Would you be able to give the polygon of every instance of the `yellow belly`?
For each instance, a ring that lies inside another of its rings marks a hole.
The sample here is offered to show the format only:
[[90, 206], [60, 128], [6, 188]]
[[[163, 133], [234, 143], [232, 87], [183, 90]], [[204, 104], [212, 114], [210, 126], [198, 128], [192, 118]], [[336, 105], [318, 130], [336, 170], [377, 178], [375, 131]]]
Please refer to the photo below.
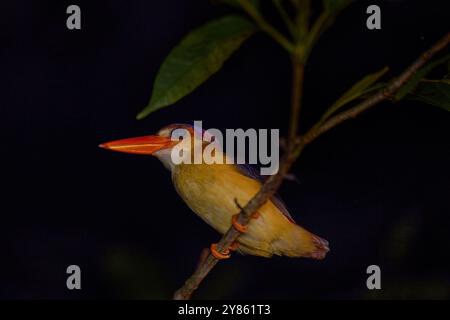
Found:
[[[206, 222], [219, 232], [223, 234], [230, 228], [232, 216], [239, 212], [235, 199], [243, 206], [257, 193], [261, 185], [255, 180], [243, 175], [231, 165], [181, 164], [173, 170], [172, 177], [176, 190], [190, 208]], [[287, 232], [291, 228], [296, 227], [278, 209], [273, 203], [269, 201], [259, 209], [260, 217], [251, 221], [248, 227], [248, 232], [239, 237], [243, 253], [265, 256], [270, 256], [274, 254], [282, 254], [277, 247], [276, 243], [282, 234]]]

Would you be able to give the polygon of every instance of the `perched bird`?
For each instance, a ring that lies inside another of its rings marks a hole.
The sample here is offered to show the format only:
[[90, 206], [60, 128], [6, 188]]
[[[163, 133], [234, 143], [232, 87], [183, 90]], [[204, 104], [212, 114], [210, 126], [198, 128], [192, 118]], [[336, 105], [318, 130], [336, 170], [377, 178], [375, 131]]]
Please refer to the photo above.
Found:
[[[237, 244], [233, 247], [242, 253], [265, 257], [270, 257], [274, 255], [282, 255], [292, 257], [304, 257], [316, 259], [323, 259], [329, 250], [327, 241], [315, 235], [296, 224], [283, 203], [278, 197], [274, 197], [253, 214], [253, 218], [247, 226], [243, 226], [237, 223], [236, 216], [240, 210], [235, 202], [244, 205], [258, 192], [262, 184], [262, 180], [254, 170], [250, 170], [248, 166], [233, 164], [194, 164], [183, 163], [177, 164], [172, 160], [171, 154], [174, 147], [183, 144], [186, 150], [193, 151], [194, 145], [190, 140], [172, 140], [172, 131], [180, 128], [189, 131], [193, 137], [195, 128], [189, 125], [181, 124], [173, 124], [163, 128], [155, 135], [124, 139], [101, 144], [100, 147], [116, 151], [135, 154], [152, 155], [156, 157], [171, 171], [172, 179], [175, 189], [191, 210], [217, 231], [223, 234], [233, 225], [238, 231], [242, 232]], [[212, 244], [211, 251], [217, 258], [228, 258], [229, 254], [217, 251], [216, 247]], [[206, 146], [209, 142], [204, 141], [200, 133], [201, 145]], [[227, 157], [224, 151], [215, 151], [222, 152], [221, 156]], [[186, 152], [186, 156], [192, 157], [192, 153]]]

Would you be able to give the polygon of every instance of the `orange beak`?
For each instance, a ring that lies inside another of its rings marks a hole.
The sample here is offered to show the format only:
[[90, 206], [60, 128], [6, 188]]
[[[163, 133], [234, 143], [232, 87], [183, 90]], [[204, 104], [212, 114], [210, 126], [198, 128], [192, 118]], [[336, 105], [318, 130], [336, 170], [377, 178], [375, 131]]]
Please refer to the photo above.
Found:
[[159, 150], [171, 147], [180, 141], [172, 141], [171, 138], [154, 135], [149, 135], [151, 136], [146, 136], [124, 139], [109, 142], [105, 143], [99, 145], [99, 147], [119, 152], [134, 154], [150, 155]]

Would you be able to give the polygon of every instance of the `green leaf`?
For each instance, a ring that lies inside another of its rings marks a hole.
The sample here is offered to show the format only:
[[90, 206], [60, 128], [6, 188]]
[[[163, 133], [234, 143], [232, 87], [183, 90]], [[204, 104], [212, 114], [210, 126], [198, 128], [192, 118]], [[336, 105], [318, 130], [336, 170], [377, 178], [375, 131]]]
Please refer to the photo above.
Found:
[[407, 94], [412, 92], [423, 78], [430, 72], [435, 68], [443, 63], [450, 62], [450, 54], [438, 59], [433, 61], [429, 63], [417, 71], [415, 75], [403, 86], [400, 89], [395, 96], [395, 100], [399, 100], [405, 97]]
[[154, 83], [152, 95], [149, 104], [137, 115], [137, 119], [142, 119], [152, 112], [164, 107], [168, 106], [176, 102], [193, 91], [221, 68], [223, 64], [241, 45], [256, 29], [254, 25], [246, 19], [241, 17], [232, 15], [215, 20], [189, 33], [168, 55], [159, 70]]
[[356, 99], [368, 93], [378, 89], [384, 85], [382, 84], [374, 84], [377, 80], [381, 78], [389, 69], [388, 67], [384, 67], [384, 68], [374, 73], [368, 75], [364, 77], [356, 83], [339, 98], [326, 112], [323, 117], [323, 119], [326, 119], [333, 114], [339, 109], [343, 106]]
[[442, 108], [445, 110], [450, 111], [450, 83], [448, 80], [438, 81], [432, 81], [424, 80], [426, 81], [421, 81], [414, 91], [407, 96], [408, 99], [413, 100], [419, 101], [435, 106]]

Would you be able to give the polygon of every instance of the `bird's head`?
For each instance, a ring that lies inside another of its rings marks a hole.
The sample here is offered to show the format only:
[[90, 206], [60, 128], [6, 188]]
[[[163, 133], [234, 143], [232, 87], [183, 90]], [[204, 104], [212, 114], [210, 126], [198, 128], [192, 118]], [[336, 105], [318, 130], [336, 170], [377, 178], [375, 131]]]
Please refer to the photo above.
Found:
[[[132, 154], [147, 155], [151, 155], [157, 157], [171, 171], [175, 165], [171, 157], [173, 148], [178, 145], [185, 150], [192, 150], [194, 143], [194, 139], [199, 139], [203, 141], [203, 131], [200, 129], [188, 124], [172, 124], [162, 128], [154, 135], [150, 135], [124, 139], [117, 140], [101, 144], [99, 147], [115, 151]], [[179, 139], [188, 133], [191, 139]], [[177, 134], [173, 134], [175, 130], [177, 130]], [[190, 156], [190, 153], [186, 153], [186, 156]]]

